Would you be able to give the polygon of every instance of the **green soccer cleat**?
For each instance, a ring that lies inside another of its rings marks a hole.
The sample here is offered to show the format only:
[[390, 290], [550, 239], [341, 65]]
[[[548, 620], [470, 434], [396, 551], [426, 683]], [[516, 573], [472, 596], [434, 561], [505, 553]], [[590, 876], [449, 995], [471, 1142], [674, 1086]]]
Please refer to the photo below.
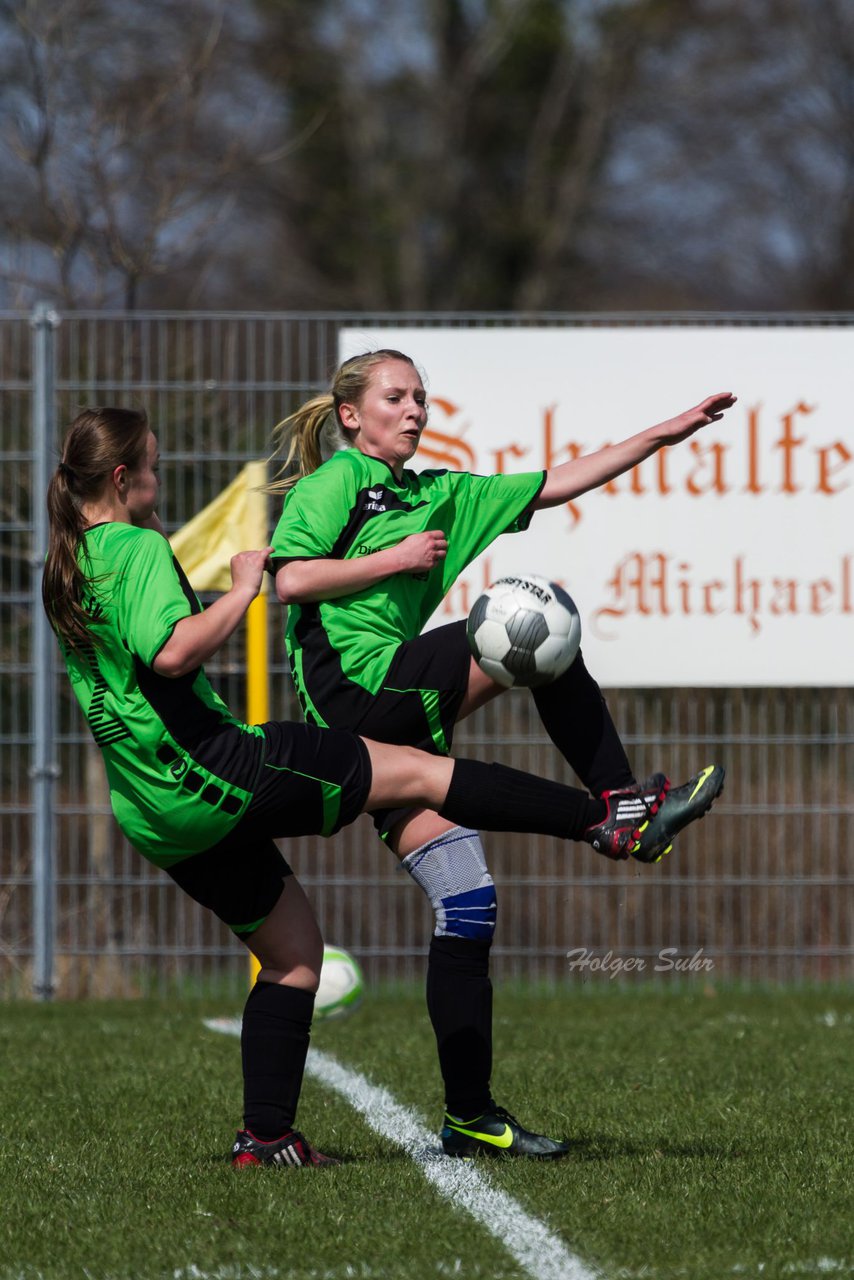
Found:
[[508, 1156], [538, 1159], [555, 1159], [566, 1155], [570, 1148], [568, 1142], [562, 1142], [528, 1131], [505, 1109], [497, 1106], [471, 1120], [464, 1120], [446, 1113], [441, 1138], [444, 1151], [450, 1156], [468, 1159], [481, 1156]]
[[638, 829], [638, 842], [629, 850], [634, 858], [645, 863], [656, 863], [671, 850], [674, 838], [689, 823], [704, 816], [709, 810], [723, 789], [726, 769], [719, 765], [709, 765], [683, 785], [669, 790], [662, 804]]

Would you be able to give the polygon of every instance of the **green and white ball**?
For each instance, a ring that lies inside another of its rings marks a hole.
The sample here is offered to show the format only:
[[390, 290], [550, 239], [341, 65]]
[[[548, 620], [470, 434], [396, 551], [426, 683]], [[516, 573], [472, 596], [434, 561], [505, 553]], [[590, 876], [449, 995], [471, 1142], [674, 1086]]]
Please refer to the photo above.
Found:
[[364, 992], [364, 978], [359, 964], [351, 954], [342, 948], [325, 945], [319, 986], [315, 1001], [315, 1018], [325, 1018], [341, 1017], [355, 1010], [361, 1002]]

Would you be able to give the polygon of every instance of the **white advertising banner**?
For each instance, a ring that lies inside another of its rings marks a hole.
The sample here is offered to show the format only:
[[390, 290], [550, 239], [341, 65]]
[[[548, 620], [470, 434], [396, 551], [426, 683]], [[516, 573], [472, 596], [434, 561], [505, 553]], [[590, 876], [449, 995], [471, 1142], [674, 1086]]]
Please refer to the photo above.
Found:
[[485, 474], [550, 468], [690, 408], [712, 392], [733, 391], [739, 400], [722, 420], [652, 457], [619, 479], [564, 506], [535, 514], [527, 533], [502, 537], [459, 579], [433, 623], [464, 617], [484, 585], [508, 573], [538, 573], [564, 585], [579, 606], [587, 662], [602, 686], [851, 685], [854, 669], [854, 327], [732, 327], [347, 329], [341, 336], [341, 357], [387, 346], [409, 353], [426, 377], [431, 415], [413, 468], [446, 467]]

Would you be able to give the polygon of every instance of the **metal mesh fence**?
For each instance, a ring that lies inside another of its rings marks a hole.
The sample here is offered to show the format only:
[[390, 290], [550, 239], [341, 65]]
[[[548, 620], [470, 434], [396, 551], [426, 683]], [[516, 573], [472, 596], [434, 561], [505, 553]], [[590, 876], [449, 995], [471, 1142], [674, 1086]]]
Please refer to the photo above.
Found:
[[[633, 975], [665, 981], [687, 974], [709, 981], [848, 981], [854, 971], [851, 896], [854, 862], [854, 689], [611, 690], [608, 701], [639, 775], [664, 766], [673, 777], [687, 776], [709, 758], [728, 765], [728, 784], [713, 819], [691, 830], [691, 858], [675, 858], [655, 868], [609, 864], [582, 848], [539, 837], [491, 836], [486, 842], [499, 892], [499, 928], [493, 955], [497, 977], [556, 982], [608, 981], [628, 959]], [[162, 446], [163, 521], [169, 532], [181, 526], [229, 483], [243, 463], [266, 455], [272, 426], [329, 377], [342, 325], [560, 325], [668, 322], [666, 317], [261, 315], [72, 313], [50, 318], [54, 380], [47, 408], [57, 431], [86, 403], [144, 405]], [[59, 773], [51, 788], [55, 898], [51, 919], [54, 992], [63, 997], [243, 991], [246, 984], [246, 953], [214, 918], [198, 908], [129, 848], [111, 818], [100, 757], [59, 672], [53, 651], [57, 736], [51, 748]], [[34, 369], [32, 316], [0, 314], [0, 524], [4, 538], [0, 567], [0, 992], [5, 998], [32, 994], [40, 868], [35, 847], [41, 794], [35, 784], [33, 588], [39, 569], [35, 538]], [[433, 920], [430, 908], [363, 819], [332, 840], [293, 840], [285, 852], [314, 900], [326, 937], [358, 954], [372, 980], [420, 977]], [[458, 731], [454, 749], [570, 781], [571, 775], [547, 740], [528, 695], [516, 690], [473, 716]], [[207, 669], [234, 710], [245, 707], [245, 649], [239, 634]], [[272, 609], [269, 639], [272, 716], [299, 717], [283, 658], [280, 619]], [[689, 316], [669, 322], [768, 324], [773, 318]], [[808, 318], [814, 324], [842, 323], [839, 316]]]

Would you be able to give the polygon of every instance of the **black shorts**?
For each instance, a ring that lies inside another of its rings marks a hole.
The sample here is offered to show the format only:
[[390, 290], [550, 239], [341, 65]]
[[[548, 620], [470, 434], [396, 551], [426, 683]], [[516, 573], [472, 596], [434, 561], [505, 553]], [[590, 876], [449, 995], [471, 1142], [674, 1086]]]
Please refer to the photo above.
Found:
[[[377, 741], [416, 747], [432, 754], [450, 754], [456, 721], [467, 691], [472, 657], [466, 634], [466, 621], [458, 621], [429, 631], [400, 645], [380, 690], [375, 695], [346, 679], [338, 690], [327, 690], [315, 704], [328, 723]], [[384, 837], [406, 813], [406, 809], [375, 811], [372, 815], [377, 830]], [[313, 700], [316, 692], [308, 688]]]
[[166, 869], [172, 878], [195, 900], [210, 909], [240, 937], [246, 939], [269, 915], [281, 895], [283, 880], [292, 872], [273, 839], [309, 835], [333, 835], [363, 812], [371, 786], [371, 762], [365, 745], [353, 733], [288, 722], [271, 722], [263, 726], [266, 749], [253, 799], [236, 826], [216, 845]]
[[239, 827], [225, 840], [210, 849], [167, 867], [168, 874], [191, 898], [212, 911], [242, 940], [246, 941], [271, 913], [281, 895], [284, 879], [294, 873], [273, 841], [241, 839]]
[[307, 693], [326, 724], [384, 742], [418, 747], [433, 754], [447, 754], [451, 746], [455, 723], [468, 686], [471, 654], [465, 631], [465, 622], [461, 621], [431, 630], [399, 646], [381, 687], [375, 694], [340, 674], [333, 679], [325, 668], [323, 687], [316, 687], [310, 677], [312, 664], [306, 661], [302, 669]]

